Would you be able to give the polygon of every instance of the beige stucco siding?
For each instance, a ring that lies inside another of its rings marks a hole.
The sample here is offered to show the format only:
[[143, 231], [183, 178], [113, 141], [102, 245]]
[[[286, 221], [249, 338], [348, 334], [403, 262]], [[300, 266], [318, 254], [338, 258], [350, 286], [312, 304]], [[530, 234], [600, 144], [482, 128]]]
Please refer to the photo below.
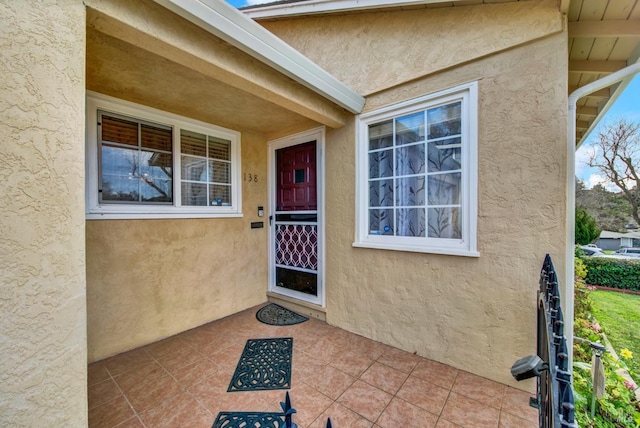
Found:
[[242, 184], [244, 217], [225, 219], [101, 220], [87, 221], [87, 284], [89, 361], [95, 361], [164, 338], [266, 301], [267, 261], [266, 257], [267, 239], [266, 229], [250, 229], [251, 221], [266, 221], [257, 216], [257, 206], [266, 206], [266, 161], [267, 147], [265, 138], [258, 134], [242, 133], [242, 172], [258, 176], [258, 182], [246, 180]]
[[558, 10], [556, 0], [533, 0], [524, 2], [489, 4], [470, 6], [414, 9], [402, 11], [387, 11], [329, 16], [315, 16], [284, 20], [259, 22], [264, 26], [355, 90], [364, 95], [368, 95], [432, 73], [439, 72], [494, 53], [562, 30], [563, 19]]
[[354, 126], [329, 132], [327, 138], [327, 321], [332, 324], [441, 362], [505, 383], [511, 383], [521, 388], [531, 388], [532, 384], [515, 384], [509, 373], [510, 366], [518, 358], [535, 352], [537, 278], [545, 252], [552, 253], [560, 272], [565, 249], [566, 159], [566, 36], [558, 34], [377, 95], [368, 99], [369, 105], [386, 105], [472, 81], [479, 81], [478, 188], [479, 192], [478, 246], [481, 257], [473, 258], [355, 248], [351, 247], [354, 236], [355, 165]]
[[0, 133], [2, 140], [0, 147], [0, 219], [0, 399], [0, 427], [58, 426], [81, 427], [87, 425], [86, 320], [84, 256], [84, 66], [85, 10], [82, 1], [42, 2], [22, 2], [0, 0], [0, 9]]

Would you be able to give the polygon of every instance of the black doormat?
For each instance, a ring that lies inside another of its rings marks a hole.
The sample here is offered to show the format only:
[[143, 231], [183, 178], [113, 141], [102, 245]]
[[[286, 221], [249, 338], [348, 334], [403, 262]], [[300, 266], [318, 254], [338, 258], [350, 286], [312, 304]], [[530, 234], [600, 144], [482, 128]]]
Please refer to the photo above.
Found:
[[291, 388], [291, 373], [293, 338], [248, 339], [229, 386], [227, 392], [242, 391], [286, 389]]
[[307, 321], [308, 318], [298, 314], [276, 304], [272, 303], [258, 310], [256, 314], [256, 318], [263, 323], [271, 325], [277, 325], [281, 326], [286, 325], [295, 325]]
[[212, 428], [243, 428], [247, 427], [272, 428], [277, 428], [286, 427], [285, 419], [283, 413], [251, 412], [219, 412], [213, 424]]

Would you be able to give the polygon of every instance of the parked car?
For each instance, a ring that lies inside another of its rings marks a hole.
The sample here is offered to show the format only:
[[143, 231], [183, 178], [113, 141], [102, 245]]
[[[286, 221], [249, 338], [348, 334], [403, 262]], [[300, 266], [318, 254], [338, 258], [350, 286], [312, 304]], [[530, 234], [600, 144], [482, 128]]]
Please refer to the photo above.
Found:
[[617, 250], [614, 254], [640, 258], [640, 248], [620, 248], [622, 249]]
[[586, 256], [596, 256], [605, 255], [603, 251], [602, 250], [598, 248], [594, 248], [583, 246], [584, 247], [580, 247]]

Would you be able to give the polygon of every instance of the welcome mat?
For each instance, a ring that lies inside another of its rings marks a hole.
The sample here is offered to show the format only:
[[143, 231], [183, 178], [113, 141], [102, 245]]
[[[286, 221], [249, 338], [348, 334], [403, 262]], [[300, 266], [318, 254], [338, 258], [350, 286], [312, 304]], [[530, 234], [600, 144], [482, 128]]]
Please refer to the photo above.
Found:
[[291, 373], [293, 337], [287, 338], [253, 339], [249, 339], [246, 344], [228, 388], [227, 392], [242, 391], [291, 389]]
[[287, 391], [285, 398], [285, 402], [279, 402], [282, 409], [282, 413], [257, 412], [219, 412], [211, 428], [278, 428], [282, 427], [287, 428], [297, 428], [297, 424], [292, 421], [292, 415], [297, 412], [291, 405], [289, 394]]
[[295, 325], [307, 321], [308, 318], [298, 314], [276, 304], [272, 303], [258, 310], [256, 314], [256, 318], [263, 323], [270, 325], [277, 325], [281, 326], [286, 325]]

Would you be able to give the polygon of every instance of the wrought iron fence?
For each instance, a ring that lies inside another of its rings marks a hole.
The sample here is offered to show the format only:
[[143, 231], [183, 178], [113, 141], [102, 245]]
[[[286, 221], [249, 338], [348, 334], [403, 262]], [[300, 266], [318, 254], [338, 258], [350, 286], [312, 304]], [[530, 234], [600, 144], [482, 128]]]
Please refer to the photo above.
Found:
[[515, 362], [510, 371], [517, 381], [537, 376], [537, 391], [536, 398], [531, 400], [531, 405], [538, 408], [539, 418], [539, 427], [544, 428], [577, 428], [572, 383], [572, 375], [569, 369], [569, 363], [566, 338], [564, 334], [564, 318], [560, 303], [560, 295], [557, 276], [551, 258], [547, 253], [540, 274], [538, 297], [537, 330], [537, 355], [525, 357]]

